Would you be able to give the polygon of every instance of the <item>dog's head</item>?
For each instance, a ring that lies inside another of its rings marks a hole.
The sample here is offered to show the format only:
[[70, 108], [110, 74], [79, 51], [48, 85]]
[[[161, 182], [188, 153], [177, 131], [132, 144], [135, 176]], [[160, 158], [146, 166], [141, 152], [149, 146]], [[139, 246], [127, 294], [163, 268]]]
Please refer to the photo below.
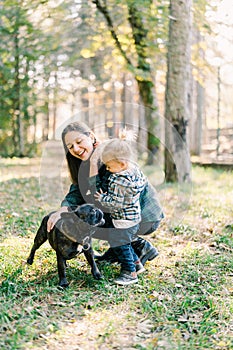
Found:
[[66, 212], [61, 214], [61, 219], [59, 225], [57, 226], [60, 232], [64, 234], [70, 240], [77, 243], [82, 244], [87, 237], [91, 237], [95, 231], [97, 226], [101, 226], [104, 225], [105, 221], [103, 217], [103, 212], [91, 204], [83, 204], [78, 207], [73, 211]]
[[94, 206], [95, 205], [89, 204], [84, 204], [80, 206], [73, 212], [83, 221], [92, 226], [102, 226], [105, 222], [104, 218], [103, 217], [103, 212], [99, 209]]

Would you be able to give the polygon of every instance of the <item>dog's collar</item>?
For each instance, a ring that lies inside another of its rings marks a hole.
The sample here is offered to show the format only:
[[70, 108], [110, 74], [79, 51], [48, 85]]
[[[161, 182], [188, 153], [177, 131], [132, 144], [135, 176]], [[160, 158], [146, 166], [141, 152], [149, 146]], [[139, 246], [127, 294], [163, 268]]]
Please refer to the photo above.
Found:
[[91, 238], [91, 234], [90, 236], [86, 236], [83, 240], [82, 245], [84, 251], [85, 249], [85, 251], [90, 249], [91, 245], [90, 242]]

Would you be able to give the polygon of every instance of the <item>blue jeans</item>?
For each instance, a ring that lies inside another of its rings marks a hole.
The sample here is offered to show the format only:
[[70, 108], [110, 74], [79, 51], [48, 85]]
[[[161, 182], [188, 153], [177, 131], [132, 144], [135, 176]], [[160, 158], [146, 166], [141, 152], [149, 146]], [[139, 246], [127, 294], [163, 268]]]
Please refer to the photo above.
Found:
[[93, 236], [93, 238], [104, 240], [108, 241], [111, 248], [112, 247], [116, 247], [124, 245], [132, 242], [135, 238], [139, 229], [139, 224], [137, 224], [132, 227], [127, 228], [123, 229], [117, 228], [114, 227], [111, 221], [108, 221], [104, 226], [100, 227], [97, 228], [95, 233]]
[[134, 262], [138, 261], [139, 259], [132, 246], [131, 243], [135, 238], [137, 232], [139, 228], [139, 224], [137, 224], [132, 227], [124, 229], [114, 228], [112, 222], [110, 219], [103, 228], [100, 227], [97, 234], [95, 232], [94, 238], [98, 238], [103, 239], [108, 241], [110, 245], [112, 251], [121, 265], [121, 270], [126, 270], [132, 272], [136, 271]]
[[130, 243], [120, 246], [111, 248], [113, 252], [116, 256], [121, 265], [121, 271], [126, 270], [126, 271], [135, 272], [136, 270], [136, 268], [134, 262], [138, 261], [139, 259], [135, 252]]

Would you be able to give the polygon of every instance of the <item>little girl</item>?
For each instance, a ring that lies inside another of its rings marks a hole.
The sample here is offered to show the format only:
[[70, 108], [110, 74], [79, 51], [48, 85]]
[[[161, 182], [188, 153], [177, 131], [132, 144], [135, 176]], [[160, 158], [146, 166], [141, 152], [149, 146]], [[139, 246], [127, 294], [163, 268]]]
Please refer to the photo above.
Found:
[[147, 183], [147, 179], [134, 162], [134, 157], [132, 149], [128, 141], [120, 139], [113, 139], [106, 142], [102, 151], [101, 158], [107, 169], [111, 174], [108, 180], [108, 185], [107, 192], [99, 191], [94, 196], [105, 208], [109, 208], [111, 214], [112, 224], [115, 229], [109, 241], [112, 251], [117, 257], [121, 265], [121, 271], [119, 276], [114, 282], [118, 284], [125, 285], [135, 283], [138, 281], [137, 275], [145, 270], [134, 250], [131, 243], [134, 239], [139, 228], [139, 224], [141, 220], [141, 211], [139, 198]]

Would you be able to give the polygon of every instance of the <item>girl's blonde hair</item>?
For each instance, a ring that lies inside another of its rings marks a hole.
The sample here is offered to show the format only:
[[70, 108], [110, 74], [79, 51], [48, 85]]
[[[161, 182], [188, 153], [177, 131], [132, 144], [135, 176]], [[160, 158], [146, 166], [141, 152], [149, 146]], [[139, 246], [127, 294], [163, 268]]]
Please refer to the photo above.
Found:
[[112, 160], [117, 161], [124, 161], [131, 162], [135, 161], [135, 155], [132, 149], [130, 142], [124, 139], [115, 138], [104, 142], [104, 143], [101, 156], [103, 163], [105, 163]]

